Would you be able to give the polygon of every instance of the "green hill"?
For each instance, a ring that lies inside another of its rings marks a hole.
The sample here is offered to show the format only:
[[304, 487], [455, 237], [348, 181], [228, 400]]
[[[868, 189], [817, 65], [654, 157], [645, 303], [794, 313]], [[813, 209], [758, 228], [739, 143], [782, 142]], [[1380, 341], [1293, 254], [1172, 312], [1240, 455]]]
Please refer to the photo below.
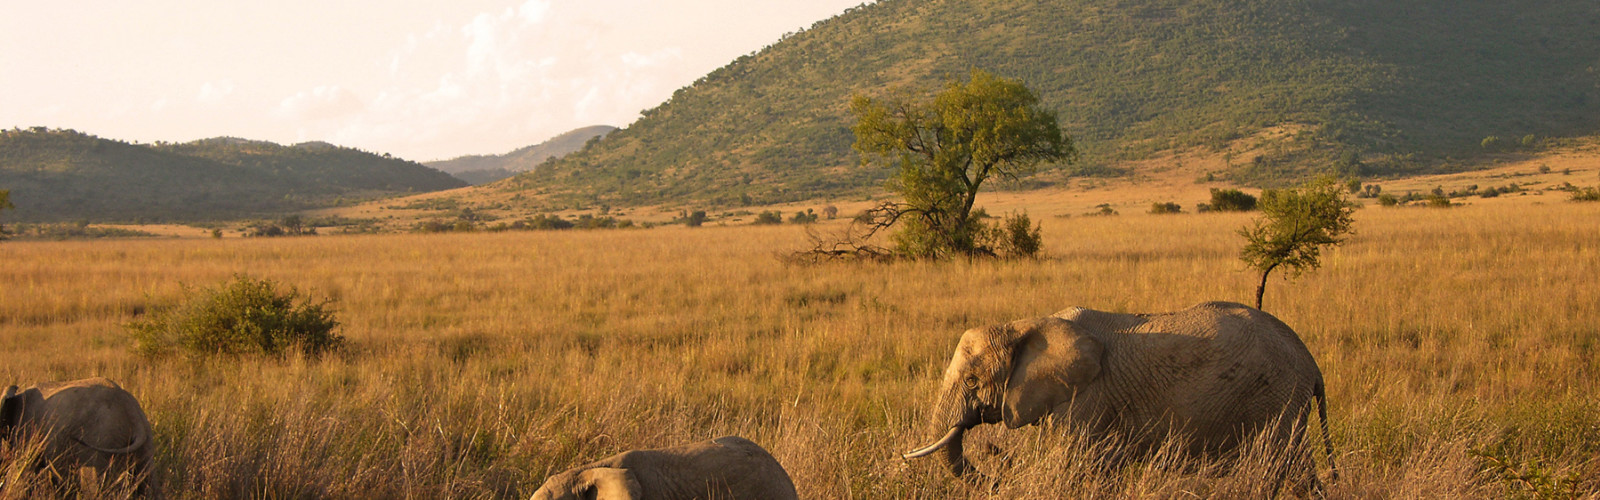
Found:
[[91, 220], [98, 221], [180, 221], [213, 220], [275, 214], [335, 204], [342, 198], [367, 198], [462, 187], [465, 183], [419, 164], [317, 142], [291, 146], [229, 138], [210, 139], [181, 144], [142, 145], [100, 138], [74, 131], [37, 129], [0, 131], [0, 189], [9, 189], [16, 210], [5, 214], [8, 220], [35, 221]]
[[1054, 109], [1086, 155], [1081, 170], [1178, 149], [1221, 148], [1264, 129], [1286, 125], [1297, 131], [1288, 140], [1262, 145], [1260, 157], [1233, 159], [1235, 180], [1256, 184], [1278, 182], [1332, 167], [1371, 174], [1403, 173], [1442, 167], [1448, 159], [1480, 154], [1484, 137], [1555, 137], [1593, 134], [1600, 128], [1600, 4], [1587, 0], [1535, 0], [1515, 3], [1457, 0], [882, 0], [824, 21], [709, 74], [627, 127], [549, 166], [494, 185], [500, 189], [553, 194], [558, 204], [694, 202], [724, 205], [787, 201], [877, 188], [888, 172], [856, 166], [846, 102], [854, 92], [879, 93], [894, 85], [908, 84], [929, 89], [976, 66], [1024, 82]]
[[562, 134], [538, 144], [524, 147], [502, 155], [470, 155], [442, 161], [426, 162], [427, 166], [443, 171], [472, 184], [482, 184], [510, 177], [518, 173], [528, 171], [553, 158], [558, 158], [579, 150], [592, 140], [615, 131], [616, 127], [601, 125], [580, 128]]

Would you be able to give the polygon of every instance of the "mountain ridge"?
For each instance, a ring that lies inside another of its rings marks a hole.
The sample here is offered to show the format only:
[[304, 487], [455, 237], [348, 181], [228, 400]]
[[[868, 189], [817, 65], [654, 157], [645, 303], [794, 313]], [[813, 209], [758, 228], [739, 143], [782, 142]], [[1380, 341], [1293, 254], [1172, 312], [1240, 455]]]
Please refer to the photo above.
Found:
[[594, 125], [571, 130], [536, 144], [519, 148], [508, 153], [497, 155], [468, 155], [446, 160], [426, 162], [427, 166], [448, 173], [472, 184], [481, 184], [506, 178], [519, 173], [528, 171], [553, 158], [558, 158], [579, 150], [597, 137], [602, 137], [618, 129], [608, 125]]
[[1363, 176], [1426, 172], [1453, 157], [1475, 155], [1486, 136], [1575, 136], [1600, 132], [1600, 86], [1594, 77], [1600, 49], [1600, 5], [1574, 0], [1541, 0], [1512, 7], [1483, 0], [1409, 0], [1398, 2], [1327, 0], [881, 0], [823, 21], [710, 73], [626, 127], [546, 167], [491, 186], [496, 189], [547, 195], [553, 206], [679, 203], [737, 206], [857, 193], [879, 187], [888, 170], [857, 166], [845, 103], [854, 92], [877, 93], [906, 83], [927, 92], [975, 67], [1020, 80], [1040, 95], [1085, 152], [1084, 171], [1187, 148], [1221, 149], [1262, 129], [1291, 126], [1304, 131], [1263, 147], [1260, 155], [1230, 161], [1229, 177], [1245, 184], [1267, 185], [1330, 170]]
[[325, 143], [305, 143], [289, 146], [263, 141], [224, 137], [181, 143], [139, 144], [103, 138], [77, 131], [39, 128], [0, 131], [0, 189], [9, 189], [16, 209], [6, 217], [30, 223], [86, 219], [96, 221], [182, 221], [215, 220], [274, 215], [342, 203], [345, 197], [362, 198], [465, 187], [465, 183], [421, 164]]

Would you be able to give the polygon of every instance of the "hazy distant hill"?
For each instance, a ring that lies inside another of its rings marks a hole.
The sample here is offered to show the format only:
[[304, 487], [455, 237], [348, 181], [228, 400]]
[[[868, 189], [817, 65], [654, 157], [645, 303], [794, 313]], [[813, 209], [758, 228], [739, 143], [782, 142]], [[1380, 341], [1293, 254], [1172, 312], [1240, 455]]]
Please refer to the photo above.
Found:
[[333, 204], [342, 197], [360, 198], [449, 189], [466, 185], [446, 174], [411, 162], [321, 143], [282, 146], [273, 143], [230, 138], [209, 139], [182, 144], [142, 145], [100, 138], [74, 131], [37, 129], [0, 131], [0, 189], [9, 189], [16, 210], [3, 215], [9, 220], [48, 221], [87, 219], [99, 221], [167, 221], [221, 219], [273, 214]]
[[567, 132], [536, 145], [524, 147], [502, 155], [476, 155], [464, 156], [453, 159], [425, 163], [430, 167], [449, 173], [472, 184], [481, 184], [506, 178], [521, 172], [528, 171], [552, 158], [558, 158], [579, 150], [591, 140], [616, 131], [616, 127], [600, 125], [581, 128]]
[[1216, 148], [1276, 125], [1300, 131], [1287, 140], [1265, 146], [1260, 158], [1238, 158], [1233, 177], [1250, 182], [1271, 182], [1331, 167], [1375, 173], [1414, 171], [1422, 159], [1477, 154], [1485, 137], [1563, 136], [1595, 133], [1600, 125], [1600, 4], [1591, 0], [1534, 0], [1512, 3], [1483, 0], [884, 0], [851, 10], [714, 71], [627, 127], [568, 157], [496, 187], [568, 195], [568, 199], [616, 205], [692, 201], [725, 205], [830, 196], [877, 187], [888, 172], [857, 167], [846, 104], [852, 92], [878, 93], [897, 83], [931, 88], [976, 66], [1023, 81], [1059, 112], [1065, 129], [1078, 140], [1089, 166], [1181, 148]]

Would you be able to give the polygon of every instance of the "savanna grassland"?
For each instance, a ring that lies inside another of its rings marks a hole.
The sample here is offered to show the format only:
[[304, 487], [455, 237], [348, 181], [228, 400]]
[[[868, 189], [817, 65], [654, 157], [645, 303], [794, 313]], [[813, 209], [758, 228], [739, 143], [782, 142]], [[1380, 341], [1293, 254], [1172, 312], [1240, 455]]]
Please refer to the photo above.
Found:
[[[785, 465], [805, 498], [1246, 497], [1264, 495], [1260, 459], [1229, 469], [1163, 456], [1116, 471], [1096, 471], [1090, 446], [1055, 428], [978, 432], [969, 451], [988, 441], [1012, 456], [977, 460], [980, 467], [1004, 478], [996, 491], [969, 490], [930, 462], [903, 462], [898, 454], [936, 438], [923, 414], [959, 334], [968, 327], [1049, 314], [1070, 306], [1134, 312], [1170, 311], [1208, 300], [1246, 301], [1256, 279], [1236, 258], [1247, 214], [1128, 215], [1112, 217], [1043, 217], [1046, 260], [786, 265], [779, 254], [806, 246], [802, 230], [795, 226], [672, 228], [646, 230], [335, 236], [267, 239], [4, 242], [0, 255], [0, 379], [18, 384], [101, 375], [114, 379], [140, 398], [158, 433], [157, 463], [166, 494], [177, 498], [320, 497], [512, 498], [528, 496], [548, 474], [623, 450], [740, 434], [766, 446]], [[1264, 306], [1300, 332], [1325, 373], [1339, 480], [1328, 489], [1332, 498], [1497, 497], [1557, 493], [1600, 497], [1600, 214], [1596, 204], [1504, 202], [1445, 209], [1368, 207], [1357, 212], [1356, 235], [1324, 257], [1324, 269], [1291, 282], [1273, 278]], [[211, 286], [238, 274], [268, 278], [335, 301], [348, 349], [321, 359], [139, 357], [122, 325], [183, 298], [183, 285]], [[29, 482], [25, 470], [6, 467], [7, 485]]]

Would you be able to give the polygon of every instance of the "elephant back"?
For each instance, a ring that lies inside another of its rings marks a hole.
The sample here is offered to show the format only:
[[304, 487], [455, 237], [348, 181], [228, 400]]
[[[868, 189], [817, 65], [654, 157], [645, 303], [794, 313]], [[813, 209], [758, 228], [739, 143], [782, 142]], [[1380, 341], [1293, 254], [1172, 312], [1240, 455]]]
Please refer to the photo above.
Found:
[[707, 497], [754, 498], [781, 500], [798, 498], [791, 478], [771, 454], [755, 443], [739, 436], [725, 436], [714, 439], [658, 449], [627, 451], [584, 467], [616, 467], [630, 470], [637, 476], [648, 497], [671, 498], [703, 498]]
[[1108, 395], [1120, 410], [1119, 420], [1125, 429], [1158, 429], [1148, 435], [1155, 439], [1180, 430], [1196, 438], [1194, 446], [1208, 452], [1231, 448], [1243, 438], [1238, 429], [1261, 429], [1275, 421], [1289, 420], [1305, 409], [1323, 380], [1313, 357], [1293, 330], [1267, 313], [1237, 303], [1209, 302], [1179, 311], [1155, 314], [1118, 314], [1077, 308], [1057, 313], [1100, 335], [1106, 344], [1106, 381]]

